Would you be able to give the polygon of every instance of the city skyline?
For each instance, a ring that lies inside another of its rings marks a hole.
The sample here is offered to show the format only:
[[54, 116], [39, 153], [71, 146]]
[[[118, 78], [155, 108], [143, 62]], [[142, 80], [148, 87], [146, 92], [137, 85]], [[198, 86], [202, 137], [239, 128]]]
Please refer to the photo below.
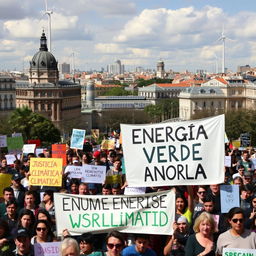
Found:
[[[173, 1], [161, 0], [157, 1], [151, 0], [104, 0], [84, 1], [74, 0], [71, 6], [68, 0], [48, 0], [48, 9], [53, 11], [52, 18], [52, 52], [59, 63], [66, 62], [71, 64], [73, 53], [75, 69], [85, 70], [105, 68], [110, 64], [119, 59], [125, 65], [126, 69], [131, 70], [138, 66], [156, 69], [156, 63], [161, 58], [165, 63], [165, 70], [183, 71], [188, 70], [193, 72], [200, 68], [214, 73], [216, 67], [216, 55], [218, 60], [219, 73], [221, 70], [222, 44], [219, 40], [224, 25], [225, 35], [232, 40], [226, 40], [226, 68], [236, 71], [238, 65], [244, 65], [248, 64], [255, 68], [256, 58], [256, 32], [254, 28], [256, 24], [256, 2], [249, 0], [242, 1], [236, 0], [217, 1], [209, 0], [177, 0]], [[29, 66], [29, 62], [34, 54], [39, 48], [39, 40], [43, 28], [48, 36], [47, 16], [43, 14], [45, 10], [44, 0], [23, 0], [21, 5], [19, 0], [0, 0], [0, 55], [1, 61], [0, 70], [21, 70]]]

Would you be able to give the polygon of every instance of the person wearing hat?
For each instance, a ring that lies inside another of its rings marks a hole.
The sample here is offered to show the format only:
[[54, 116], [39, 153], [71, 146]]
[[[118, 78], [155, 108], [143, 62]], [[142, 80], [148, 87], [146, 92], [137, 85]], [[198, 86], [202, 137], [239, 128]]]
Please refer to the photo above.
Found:
[[12, 183], [11, 188], [12, 188], [14, 192], [14, 196], [18, 205], [18, 208], [22, 208], [24, 207], [24, 203], [25, 193], [27, 191], [21, 183], [22, 178], [23, 178], [21, 174], [17, 173], [13, 175], [11, 181]]
[[34, 250], [32, 245], [31, 244], [30, 234], [29, 234], [27, 230], [22, 228], [23, 229], [18, 229], [15, 235], [15, 237], [14, 241], [16, 246], [16, 250], [15, 251], [12, 255], [17, 256], [34, 256]]

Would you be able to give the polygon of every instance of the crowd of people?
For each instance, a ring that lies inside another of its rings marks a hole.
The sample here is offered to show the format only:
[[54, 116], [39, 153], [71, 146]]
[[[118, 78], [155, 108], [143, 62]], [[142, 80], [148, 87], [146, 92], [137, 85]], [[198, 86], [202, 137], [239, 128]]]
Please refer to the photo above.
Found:
[[[158, 255], [189, 256], [201, 256], [222, 255], [224, 248], [233, 248], [256, 249], [256, 172], [252, 159], [256, 157], [253, 151], [241, 151], [235, 148], [226, 147], [226, 155], [231, 156], [231, 167], [222, 167], [225, 174], [224, 184], [229, 185], [233, 184], [239, 186], [240, 194], [240, 207], [234, 207], [227, 213], [221, 213], [220, 184], [185, 186], [159, 187], [146, 187], [146, 193], [172, 189], [176, 195], [176, 216], [172, 227], [174, 231], [171, 237], [157, 234], [134, 234], [120, 233], [117, 229], [108, 233], [94, 234], [85, 232], [79, 236], [71, 236], [68, 229], [63, 230], [62, 238], [56, 235], [54, 193], [58, 192], [82, 195], [122, 195], [127, 184], [122, 168], [123, 156], [121, 148], [108, 150], [96, 149], [92, 143], [87, 142], [83, 150], [70, 149], [67, 144], [66, 159], [66, 166], [78, 166], [86, 164], [106, 166], [106, 181], [102, 184], [87, 183], [69, 177], [69, 172], [63, 169], [63, 180], [62, 187], [40, 187], [30, 186], [29, 182], [31, 157], [51, 157], [51, 151], [47, 150], [39, 155], [29, 154], [15, 160], [13, 165], [8, 165], [4, 154], [1, 160], [0, 173], [11, 174], [11, 185], [3, 189], [3, 195], [0, 205], [0, 256], [22, 255], [26, 256], [34, 255], [33, 246], [38, 243], [62, 241], [60, 252], [62, 256], [96, 255], [119, 256], [141, 255], [150, 256]], [[119, 175], [118, 183], [114, 183], [108, 178], [114, 175]]]

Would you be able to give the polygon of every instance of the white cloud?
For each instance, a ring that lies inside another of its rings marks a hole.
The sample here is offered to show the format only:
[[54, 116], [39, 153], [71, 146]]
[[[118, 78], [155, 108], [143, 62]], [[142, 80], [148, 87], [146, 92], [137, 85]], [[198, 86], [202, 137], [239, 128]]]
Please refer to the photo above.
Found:
[[112, 43], [108, 44], [102, 43], [100, 43], [95, 45], [95, 51], [99, 53], [110, 54], [117, 54], [124, 53], [124, 50], [117, 44]]

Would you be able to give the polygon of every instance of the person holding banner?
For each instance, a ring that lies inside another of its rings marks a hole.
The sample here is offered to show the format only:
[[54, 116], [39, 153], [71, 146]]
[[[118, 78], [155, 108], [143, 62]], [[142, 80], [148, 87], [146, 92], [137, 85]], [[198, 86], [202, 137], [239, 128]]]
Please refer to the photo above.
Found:
[[228, 213], [228, 221], [231, 227], [229, 230], [223, 233], [218, 237], [217, 244], [217, 255], [222, 255], [223, 252], [223, 248], [229, 248], [252, 249], [256, 249], [256, 233], [252, 232], [244, 227], [245, 216], [244, 212], [241, 208], [237, 207], [233, 207]]
[[215, 256], [215, 253], [214, 246], [215, 248], [213, 235], [216, 230], [216, 226], [213, 218], [210, 213], [203, 212], [196, 220], [194, 225], [193, 228], [195, 232], [196, 233], [192, 235], [188, 238], [185, 249], [185, 255], [188, 256]]

